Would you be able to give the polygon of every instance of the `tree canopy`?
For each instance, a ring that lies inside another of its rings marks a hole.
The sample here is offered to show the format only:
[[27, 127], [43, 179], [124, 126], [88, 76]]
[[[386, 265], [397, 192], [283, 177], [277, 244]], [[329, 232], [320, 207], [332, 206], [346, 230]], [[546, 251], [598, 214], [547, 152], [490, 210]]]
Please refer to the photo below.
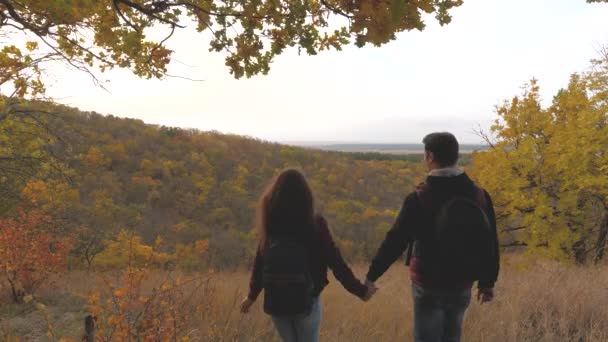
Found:
[[[11, 39], [21, 33], [28, 34], [22, 46], [5, 42], [0, 53], [0, 86], [11, 81], [19, 96], [34, 95], [44, 91], [43, 72], [45, 63], [62, 61], [78, 69], [89, 72], [94, 65], [102, 71], [116, 67], [130, 69], [135, 75], [145, 78], [162, 78], [167, 76], [167, 67], [173, 52], [164, 45], [176, 30], [191, 27], [200, 32], [211, 32], [210, 51], [226, 53], [226, 64], [234, 77], [239, 78], [268, 73], [272, 59], [289, 47], [296, 47], [311, 55], [329, 49], [339, 50], [345, 45], [353, 43], [360, 47], [368, 44], [381, 45], [393, 40], [398, 32], [425, 29], [423, 13], [433, 13], [441, 25], [450, 23], [449, 9], [462, 5], [463, 0], [422, 0], [418, 1], [390, 0], [112, 0], [0, 0], [0, 36]], [[165, 31], [165, 35], [158, 39], [151, 38], [151, 28]]]

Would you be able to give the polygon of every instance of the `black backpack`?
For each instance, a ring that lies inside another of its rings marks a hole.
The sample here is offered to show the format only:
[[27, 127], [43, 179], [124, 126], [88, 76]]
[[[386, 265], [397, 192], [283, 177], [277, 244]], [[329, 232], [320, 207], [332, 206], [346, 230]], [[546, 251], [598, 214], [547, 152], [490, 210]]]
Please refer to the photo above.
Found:
[[[473, 281], [480, 279], [489, 272], [496, 252], [492, 240], [492, 228], [484, 209], [487, 205], [484, 190], [475, 186], [475, 199], [463, 196], [455, 196], [444, 202], [431, 220], [431, 230], [421, 238], [415, 241], [408, 251], [408, 264], [412, 252], [421, 259], [425, 272], [430, 276], [436, 278], [449, 278], [464, 279]], [[421, 186], [416, 191], [417, 195], [420, 202], [427, 213], [432, 212], [432, 201], [427, 186]]]
[[309, 247], [305, 242], [284, 238], [282, 239], [271, 239], [269, 245], [264, 254], [263, 280], [264, 296], [264, 310], [267, 314], [280, 316], [293, 315], [307, 315], [311, 312], [314, 298], [314, 283], [311, 271]]

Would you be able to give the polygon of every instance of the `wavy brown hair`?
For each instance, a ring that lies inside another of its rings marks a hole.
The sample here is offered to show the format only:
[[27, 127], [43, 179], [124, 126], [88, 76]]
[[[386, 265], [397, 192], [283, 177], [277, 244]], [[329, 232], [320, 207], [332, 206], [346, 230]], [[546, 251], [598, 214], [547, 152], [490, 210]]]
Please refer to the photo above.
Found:
[[259, 239], [259, 247], [263, 252], [268, 244], [269, 238], [275, 237], [286, 236], [301, 239], [306, 239], [312, 235], [314, 224], [314, 201], [312, 192], [303, 174], [299, 171], [295, 169], [286, 169], [279, 174], [270, 184], [260, 198], [258, 203], [257, 216], [257, 227]]

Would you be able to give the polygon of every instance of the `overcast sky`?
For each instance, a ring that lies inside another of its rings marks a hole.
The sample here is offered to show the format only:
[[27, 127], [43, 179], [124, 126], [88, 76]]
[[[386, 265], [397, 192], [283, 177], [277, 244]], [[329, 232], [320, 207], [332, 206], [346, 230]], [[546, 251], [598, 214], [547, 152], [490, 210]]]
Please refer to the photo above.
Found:
[[463, 6], [453, 11], [453, 22], [442, 28], [430, 17], [426, 31], [401, 33], [396, 41], [382, 47], [348, 48], [340, 52], [328, 52], [315, 56], [298, 56], [297, 51], [291, 50], [276, 58], [268, 75], [245, 80], [233, 80], [224, 64], [224, 56], [208, 52], [208, 39], [192, 30], [182, 30], [171, 39], [169, 47], [175, 50], [175, 58], [188, 66], [175, 62], [170, 66], [171, 73], [205, 80], [201, 82], [172, 79], [161, 81], [141, 80], [125, 71], [113, 72], [103, 75], [108, 81], [109, 93], [95, 87], [84, 74], [56, 70], [49, 94], [66, 104], [101, 113], [141, 119], [145, 122], [247, 135], [275, 141], [400, 142], [419, 142], [426, 132], [444, 130], [453, 131], [462, 142], [476, 143], [480, 140], [471, 132], [479, 125], [485, 128], [495, 119], [494, 107], [502, 101], [520, 93], [522, 85], [533, 77], [539, 79], [544, 101], [549, 102], [556, 91], [565, 86], [571, 73], [585, 70], [601, 45], [608, 43], [608, 5], [591, 5], [582, 0], [466, 0]]

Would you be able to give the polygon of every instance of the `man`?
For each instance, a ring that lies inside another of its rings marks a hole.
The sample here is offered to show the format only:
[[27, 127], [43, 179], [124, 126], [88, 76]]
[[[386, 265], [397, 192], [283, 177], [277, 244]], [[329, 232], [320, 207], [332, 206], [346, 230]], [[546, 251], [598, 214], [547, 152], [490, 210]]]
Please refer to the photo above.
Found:
[[408, 263], [410, 267], [414, 305], [414, 341], [419, 342], [460, 342], [464, 313], [470, 302], [473, 282], [478, 281], [477, 299], [482, 303], [491, 301], [494, 296], [493, 288], [497, 278], [499, 267], [498, 244], [496, 230], [495, 214], [490, 197], [486, 191], [476, 186], [466, 173], [456, 167], [459, 150], [458, 142], [450, 132], [428, 134], [423, 140], [425, 148], [424, 161], [429, 171], [426, 181], [407, 196], [392, 228], [387, 234], [371, 265], [367, 275], [367, 286], [375, 286], [374, 282], [399, 258], [408, 247]]

